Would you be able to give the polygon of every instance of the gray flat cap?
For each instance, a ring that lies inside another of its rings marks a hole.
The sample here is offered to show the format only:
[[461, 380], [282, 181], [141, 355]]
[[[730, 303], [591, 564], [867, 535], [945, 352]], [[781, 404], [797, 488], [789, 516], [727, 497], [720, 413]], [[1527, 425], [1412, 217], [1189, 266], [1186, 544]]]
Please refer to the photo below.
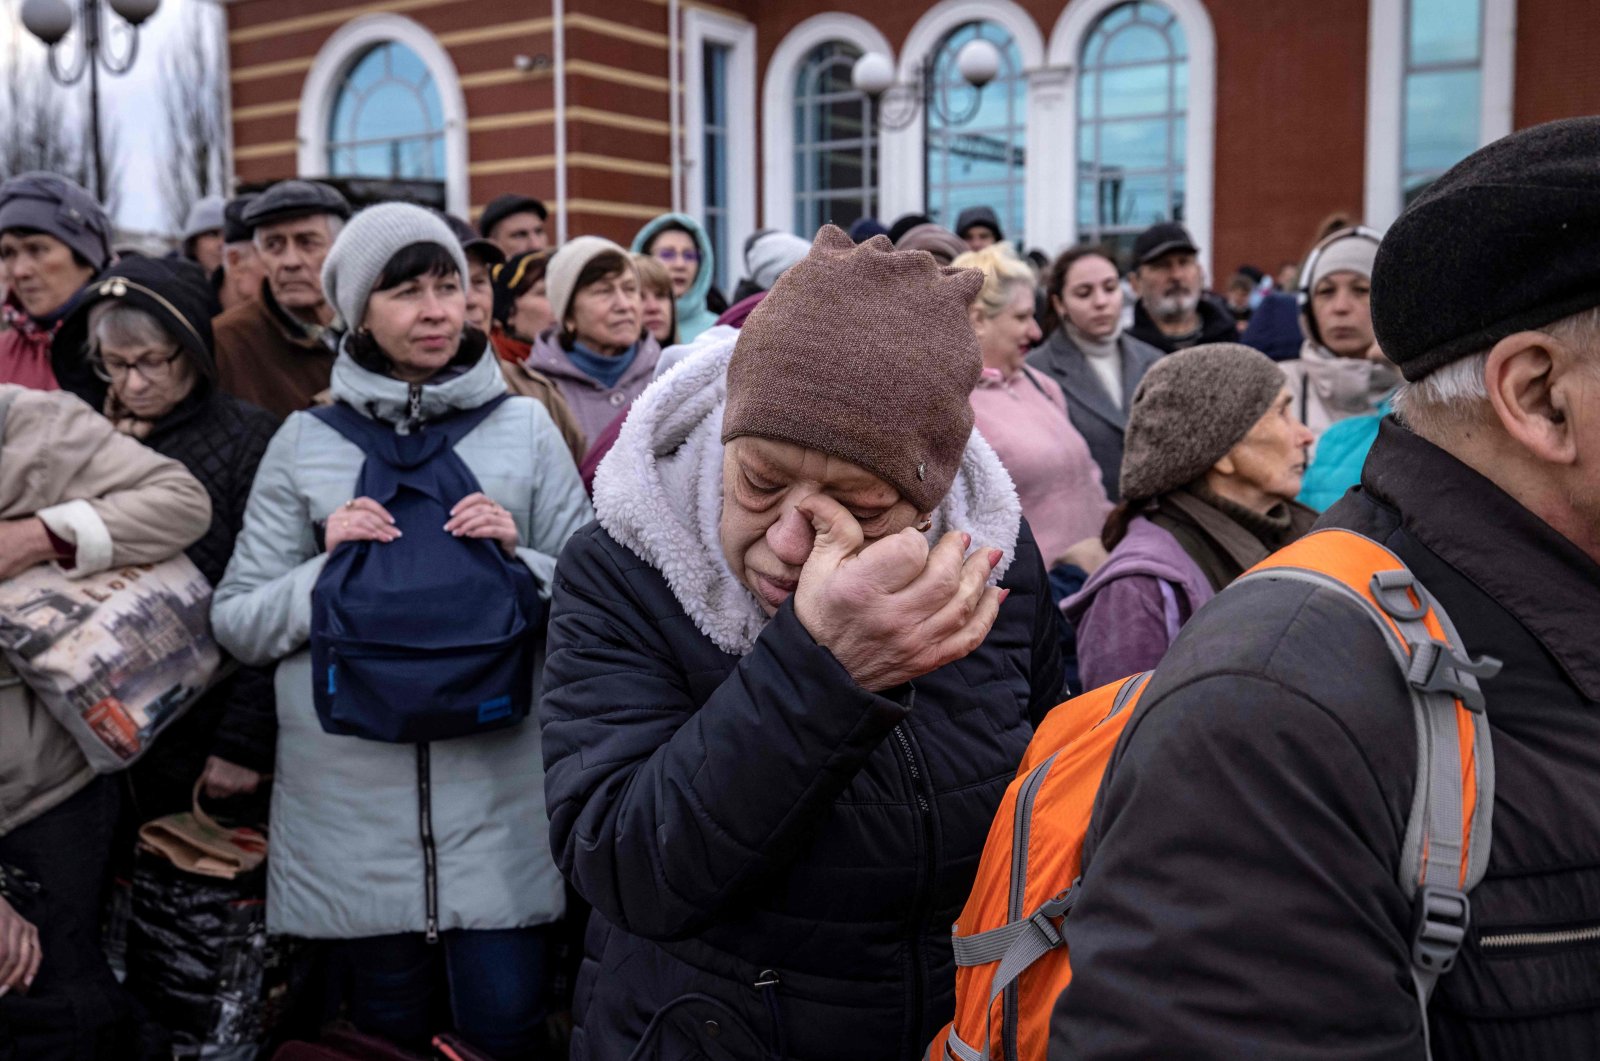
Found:
[[346, 199], [335, 189], [319, 182], [292, 179], [278, 182], [264, 191], [243, 210], [241, 221], [253, 229], [268, 224], [273, 224], [302, 217], [325, 214], [347, 219], [351, 216], [351, 208]]

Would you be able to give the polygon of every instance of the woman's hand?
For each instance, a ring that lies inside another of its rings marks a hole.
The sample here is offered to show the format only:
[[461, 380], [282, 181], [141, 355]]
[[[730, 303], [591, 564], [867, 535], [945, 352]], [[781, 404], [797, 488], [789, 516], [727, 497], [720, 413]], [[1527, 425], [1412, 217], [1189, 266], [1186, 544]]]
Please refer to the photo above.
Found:
[[452, 508], [449, 521], [444, 525], [444, 530], [453, 536], [496, 540], [508, 557], [512, 556], [519, 543], [519, 534], [511, 513], [479, 491], [462, 499]]
[[39, 563], [54, 559], [55, 554], [44, 523], [35, 516], [13, 520], [0, 520], [0, 580], [8, 579], [20, 574]]
[[0, 997], [15, 989], [25, 992], [30, 988], [38, 972], [42, 956], [37, 929], [32, 923], [21, 917], [4, 898], [0, 896]]
[[263, 776], [255, 771], [211, 755], [206, 761], [202, 779], [204, 794], [211, 798], [224, 799], [256, 793]]
[[328, 516], [325, 529], [325, 548], [330, 554], [337, 546], [347, 542], [366, 541], [391, 542], [402, 536], [393, 518], [380, 504], [370, 498], [362, 497], [347, 502]]

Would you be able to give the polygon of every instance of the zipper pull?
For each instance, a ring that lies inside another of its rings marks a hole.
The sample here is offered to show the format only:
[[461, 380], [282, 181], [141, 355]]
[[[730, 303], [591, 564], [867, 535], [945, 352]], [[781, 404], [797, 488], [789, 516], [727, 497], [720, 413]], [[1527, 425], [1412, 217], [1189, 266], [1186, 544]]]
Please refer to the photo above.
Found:
[[425, 939], [426, 943], [431, 945], [439, 943], [439, 935], [438, 920], [436, 916], [429, 915], [426, 921]]
[[410, 384], [408, 391], [408, 424], [414, 428], [420, 421], [422, 398], [422, 388], [420, 384]]

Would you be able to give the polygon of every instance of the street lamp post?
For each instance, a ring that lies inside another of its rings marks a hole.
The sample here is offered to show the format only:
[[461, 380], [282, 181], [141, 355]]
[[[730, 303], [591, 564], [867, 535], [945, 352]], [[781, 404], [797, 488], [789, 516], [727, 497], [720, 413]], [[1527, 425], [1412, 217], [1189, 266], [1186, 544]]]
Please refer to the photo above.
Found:
[[[103, 67], [108, 74], [121, 75], [130, 70], [137, 55], [139, 26], [156, 12], [161, 0], [109, 0], [109, 7], [122, 21], [107, 18], [102, 8], [102, 0], [79, 0], [76, 21], [81, 28], [82, 36], [80, 51], [70, 63], [63, 65], [58, 46], [74, 25], [74, 13], [68, 0], [24, 0], [20, 16], [26, 29], [48, 47], [48, 65], [52, 78], [64, 87], [76, 84], [87, 72], [90, 79], [90, 122], [96, 197], [105, 202], [105, 178], [99, 119], [99, 70]], [[125, 44], [120, 55], [113, 41], [119, 28]]]
[[[955, 66], [963, 81], [973, 90], [970, 101], [958, 111], [950, 104], [949, 85], [940, 83], [937, 70], [938, 52], [933, 52], [924, 58], [916, 71], [914, 85], [896, 84], [893, 61], [883, 53], [869, 52], [861, 56], [852, 67], [852, 86], [869, 97], [877, 106], [879, 123], [893, 129], [906, 128], [920, 113], [938, 117], [946, 126], [961, 126], [972, 120], [981, 104], [981, 94], [984, 87], [998, 75], [1002, 61], [998, 48], [986, 39], [976, 38], [963, 45], [956, 55]], [[897, 96], [899, 107], [884, 105]]]

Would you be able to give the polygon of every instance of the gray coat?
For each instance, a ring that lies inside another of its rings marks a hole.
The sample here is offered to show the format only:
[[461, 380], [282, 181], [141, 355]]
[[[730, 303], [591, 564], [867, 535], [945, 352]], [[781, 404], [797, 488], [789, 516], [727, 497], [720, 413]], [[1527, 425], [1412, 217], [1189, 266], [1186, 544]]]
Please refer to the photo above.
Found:
[[1119, 483], [1126, 425], [1126, 411], [1145, 372], [1164, 355], [1156, 348], [1123, 332], [1117, 341], [1121, 354], [1122, 400], [1120, 408], [1088, 362], [1086, 356], [1067, 335], [1064, 328], [1057, 328], [1047, 342], [1028, 355], [1027, 364], [1052, 377], [1062, 388], [1071, 422], [1087, 442], [1092, 456], [1101, 469], [1102, 482], [1111, 501], [1120, 501]]
[[[232, 562], [215, 596], [213, 623], [218, 640], [242, 661], [258, 665], [281, 659], [276, 678], [279, 731], [269, 867], [268, 922], [272, 931], [314, 938], [351, 938], [425, 929], [424, 847], [419, 830], [418, 750], [414, 747], [324, 733], [314, 712], [309, 645], [312, 588], [323, 566], [312, 527], [353, 496], [363, 451], [307, 412], [291, 415], [273, 439], [260, 465]], [[549, 848], [539, 727], [530, 721], [505, 730], [431, 744], [432, 811], [440, 929], [520, 927], [552, 921], [563, 912], [564, 889]], [[512, 513], [525, 546], [517, 552], [548, 595], [556, 557], [569, 536], [592, 516], [567, 447], [542, 405], [532, 399], [511, 397], [455, 447], [486, 493]], [[333, 369], [332, 394], [359, 411], [392, 422], [405, 419], [407, 384], [367, 371], [342, 352]], [[422, 418], [478, 406], [506, 390], [492, 349], [464, 373], [422, 387]]]

